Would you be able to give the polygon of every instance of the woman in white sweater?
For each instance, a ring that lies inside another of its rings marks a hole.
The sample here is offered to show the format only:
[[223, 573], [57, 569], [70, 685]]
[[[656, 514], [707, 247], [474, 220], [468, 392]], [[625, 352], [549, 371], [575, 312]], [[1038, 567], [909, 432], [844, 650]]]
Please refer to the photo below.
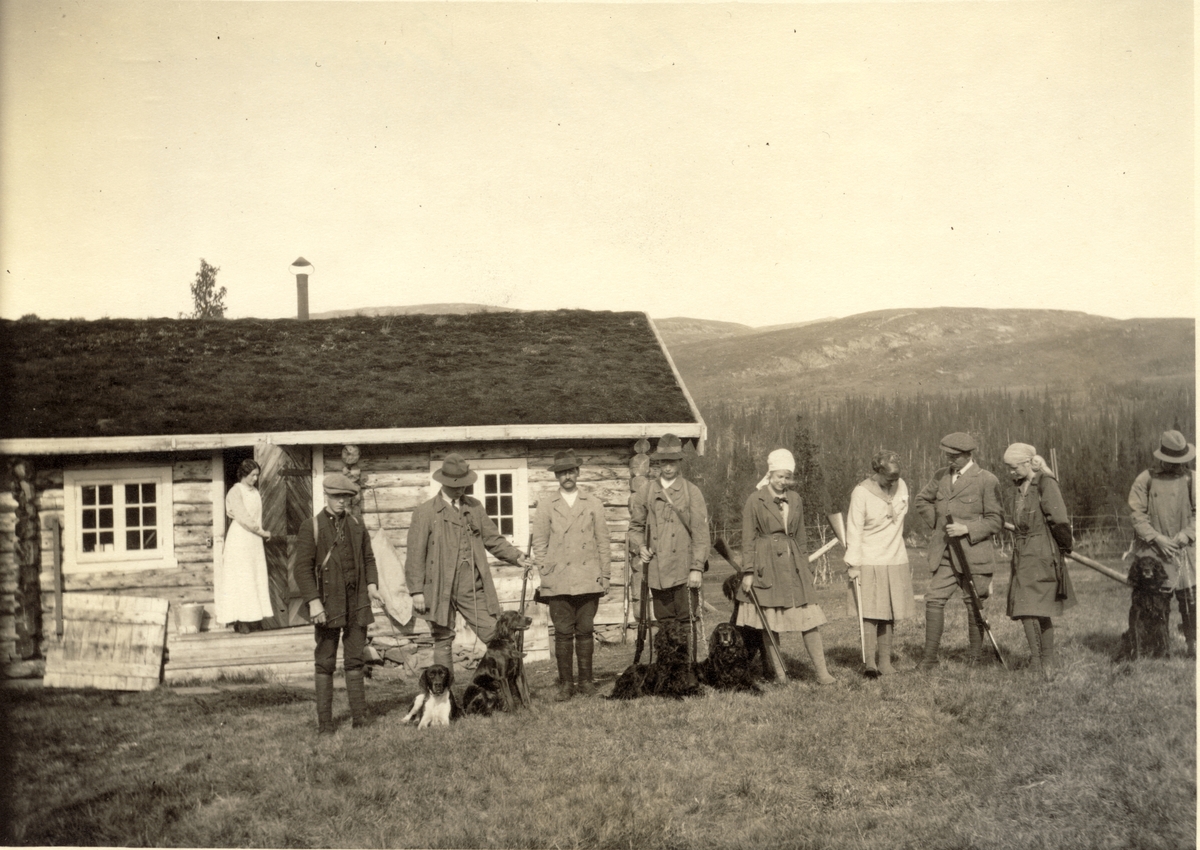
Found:
[[895, 452], [881, 451], [872, 458], [873, 474], [858, 484], [852, 492], [847, 519], [847, 546], [844, 559], [850, 580], [860, 579], [866, 662], [865, 675], [870, 678], [895, 673], [890, 660], [894, 621], [916, 615], [911, 574], [903, 537], [904, 519], [908, 509], [908, 489], [900, 474], [900, 458]]

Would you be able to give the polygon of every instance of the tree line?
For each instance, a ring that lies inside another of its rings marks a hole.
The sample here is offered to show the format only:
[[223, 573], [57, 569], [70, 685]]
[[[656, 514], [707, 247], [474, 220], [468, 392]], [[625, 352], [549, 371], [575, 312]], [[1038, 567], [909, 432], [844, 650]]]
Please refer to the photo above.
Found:
[[[979, 443], [975, 461], [1007, 483], [1001, 455], [1011, 442], [1031, 443], [1048, 460], [1055, 449], [1062, 492], [1077, 532], [1114, 525], [1114, 518], [1128, 517], [1127, 496], [1135, 474], [1155, 462], [1152, 455], [1162, 430], [1177, 429], [1195, 442], [1195, 387], [1189, 384], [1134, 382], [1083, 388], [1071, 394], [1044, 391], [1037, 393], [996, 390], [890, 398], [850, 394], [836, 402], [785, 397], [750, 403], [718, 401], [704, 404], [702, 412], [708, 427], [706, 452], [692, 461], [688, 474], [705, 491], [715, 532], [732, 542], [740, 542], [741, 515], [746, 498], [766, 472], [766, 456], [773, 448], [790, 447], [797, 459], [797, 486], [806, 505], [806, 523], [813, 541], [819, 538], [825, 512], [845, 511], [852, 488], [870, 473], [871, 457], [882, 448], [895, 451], [902, 457], [904, 478], [913, 496], [945, 465], [938, 443], [945, 434], [968, 431]], [[924, 538], [929, 530], [911, 510], [906, 521], [906, 534]]]

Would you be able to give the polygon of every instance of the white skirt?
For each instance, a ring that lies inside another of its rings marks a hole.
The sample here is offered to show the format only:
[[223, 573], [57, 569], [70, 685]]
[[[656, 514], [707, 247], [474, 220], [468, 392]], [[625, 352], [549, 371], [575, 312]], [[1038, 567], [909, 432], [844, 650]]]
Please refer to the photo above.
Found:
[[270, 598], [267, 566], [262, 538], [248, 531], [236, 522], [232, 522], [228, 530], [220, 563], [214, 571], [215, 617], [218, 623], [227, 624], [239, 621], [252, 623], [275, 615]]

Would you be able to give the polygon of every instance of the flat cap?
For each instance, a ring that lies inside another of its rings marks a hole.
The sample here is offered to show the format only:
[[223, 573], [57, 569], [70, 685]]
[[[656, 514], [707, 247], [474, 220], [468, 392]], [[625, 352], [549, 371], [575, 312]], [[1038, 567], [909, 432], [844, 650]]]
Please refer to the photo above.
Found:
[[955, 432], [948, 435], [943, 438], [940, 445], [943, 450], [954, 452], [974, 452], [978, 447], [976, 442], [969, 434], [962, 432]]
[[339, 473], [325, 475], [323, 483], [323, 489], [326, 494], [334, 494], [357, 495], [360, 490], [360, 486], [354, 481], [346, 475]]

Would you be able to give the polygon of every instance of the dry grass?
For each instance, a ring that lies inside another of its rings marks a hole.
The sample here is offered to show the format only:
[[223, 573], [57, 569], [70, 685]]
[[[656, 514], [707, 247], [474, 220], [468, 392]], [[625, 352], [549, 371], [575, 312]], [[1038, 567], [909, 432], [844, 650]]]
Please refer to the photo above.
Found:
[[0, 436], [15, 438], [210, 433], [548, 423], [690, 422], [688, 405], [643, 314], [561, 310], [536, 312], [356, 317], [304, 322], [289, 320], [190, 321], [186, 320], [0, 321], [0, 387], [13, 402], [0, 411]]
[[[550, 664], [530, 668], [535, 707], [528, 715], [468, 719], [444, 730], [416, 731], [399, 723], [413, 696], [412, 687], [393, 680], [370, 683], [373, 725], [350, 731], [343, 697], [334, 705], [343, 727], [332, 740], [316, 740], [311, 692], [274, 685], [193, 696], [171, 689], [132, 695], [55, 691], [16, 693], [10, 703], [15, 797], [12, 842], [26, 844], [133, 844], [211, 846], [781, 848], [1174, 848], [1195, 846], [1195, 667], [1185, 659], [1119, 664], [1111, 662], [1127, 610], [1128, 590], [1083, 569], [1073, 571], [1082, 603], [1061, 621], [1062, 672], [1052, 684], [1018, 671], [962, 666], [966, 622], [953, 608], [945, 635], [950, 658], [932, 677], [910, 672], [876, 683], [858, 677], [857, 623], [844, 616], [840, 586], [820, 591], [832, 622], [823, 629], [837, 686], [815, 686], [798, 636], [786, 635], [783, 646], [796, 681], [759, 697], [712, 693], [684, 702], [580, 700], [555, 705]], [[997, 613], [1005, 584], [999, 580], [991, 617], [999, 639], [1018, 668], [1026, 655], [1018, 626]], [[632, 645], [598, 649], [603, 692], [632, 655]], [[923, 626], [919, 617], [899, 628], [900, 669], [908, 669], [919, 650]], [[715, 575], [705, 597], [723, 607]]]

